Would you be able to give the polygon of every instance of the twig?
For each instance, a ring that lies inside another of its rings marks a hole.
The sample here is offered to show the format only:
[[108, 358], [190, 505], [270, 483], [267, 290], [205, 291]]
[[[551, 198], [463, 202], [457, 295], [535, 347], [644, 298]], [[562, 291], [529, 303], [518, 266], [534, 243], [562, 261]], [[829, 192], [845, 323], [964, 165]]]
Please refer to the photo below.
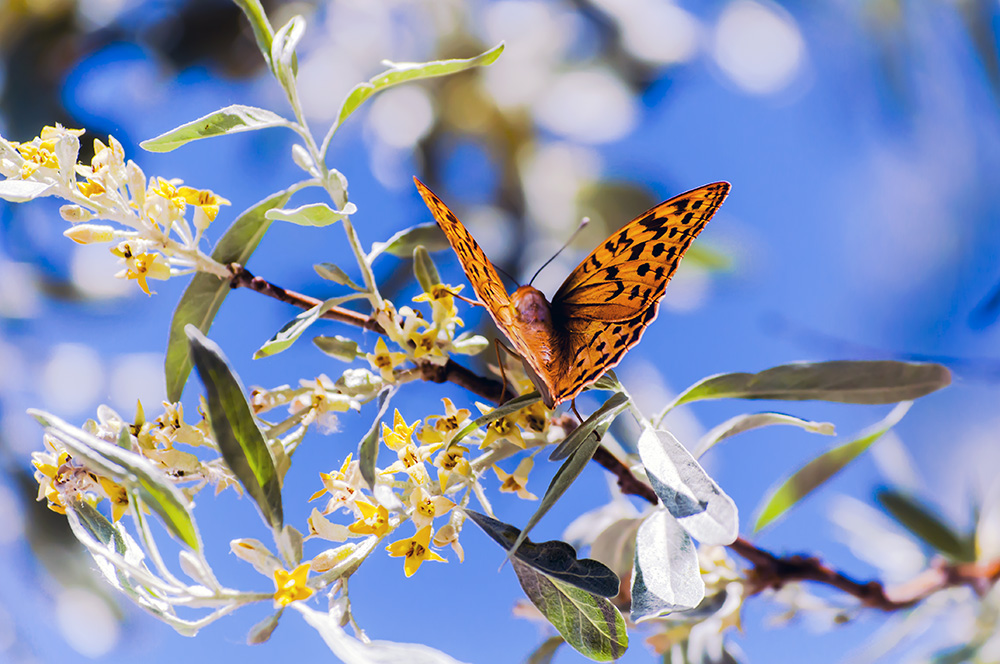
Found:
[[[485, 399], [498, 404], [503, 400], [503, 384], [499, 381], [478, 375], [467, 368], [449, 359], [445, 365], [441, 366], [426, 362], [418, 362], [423, 380], [439, 383], [450, 382], [462, 387]], [[234, 263], [229, 266], [231, 276], [230, 284], [232, 288], [246, 288], [286, 303], [306, 310], [319, 305], [322, 301], [313, 297], [279, 287], [260, 277], [255, 276], [240, 264]], [[369, 330], [384, 335], [384, 331], [377, 321], [360, 313], [340, 307], [331, 307], [322, 317]]]

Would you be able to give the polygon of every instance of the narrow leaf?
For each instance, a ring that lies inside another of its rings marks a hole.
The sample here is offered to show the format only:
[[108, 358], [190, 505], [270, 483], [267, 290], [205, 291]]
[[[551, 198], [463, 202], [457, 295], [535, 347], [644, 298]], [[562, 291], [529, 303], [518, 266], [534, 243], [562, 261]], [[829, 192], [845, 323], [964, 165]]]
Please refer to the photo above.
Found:
[[612, 421], [627, 407], [628, 399], [624, 393], [616, 392], [606, 402], [557, 446], [549, 456], [549, 461], [558, 461], [567, 457], [599, 426]]
[[158, 136], [140, 143], [141, 147], [152, 152], [168, 152], [196, 140], [229, 134], [282, 126], [293, 126], [289, 121], [269, 110], [236, 104], [226, 107], [187, 123]]
[[252, 28], [256, 42], [266, 62], [270, 65], [270, 54], [273, 35], [273, 29], [268, 20], [260, 0], [234, 0], [235, 4], [244, 12]]
[[365, 289], [358, 285], [337, 265], [330, 263], [321, 263], [313, 266], [318, 275], [324, 279], [332, 281], [341, 285], [345, 285], [357, 291], [364, 291]]
[[271, 220], [280, 220], [303, 226], [324, 227], [332, 224], [344, 218], [357, 212], [357, 207], [352, 203], [347, 203], [342, 210], [334, 210], [324, 203], [304, 205], [293, 209], [274, 209], [267, 211], [265, 216]]
[[426, 293], [430, 293], [434, 286], [441, 283], [440, 277], [437, 269], [427, 249], [422, 245], [418, 245], [414, 250], [413, 254], [414, 266], [414, 273], [422, 289]]
[[224, 460], [249, 495], [254, 499], [266, 521], [275, 531], [283, 526], [280, 480], [265, 438], [258, 425], [239, 379], [232, 370], [218, 345], [205, 337], [192, 325], [186, 328], [189, 339], [193, 362], [205, 387], [211, 429]]
[[[576, 550], [566, 542], [555, 540], [537, 543], [526, 540], [512, 553], [515, 559], [551, 577], [590, 593], [605, 597], [615, 597], [619, 591], [619, 578], [615, 572], [599, 561], [587, 558], [579, 559]], [[520, 532], [517, 528], [475, 511], [465, 510], [466, 515], [507, 551], [512, 551]]]
[[690, 536], [665, 510], [656, 510], [646, 518], [640, 526], [637, 535], [631, 591], [631, 619], [637, 622], [668, 614], [673, 611], [694, 609], [705, 597], [705, 587], [701, 576], [696, 548]]
[[835, 429], [832, 423], [811, 421], [780, 413], [770, 412], [739, 415], [715, 427], [702, 437], [692, 454], [697, 459], [719, 442], [727, 438], [753, 429], [775, 425], [784, 425], [797, 426], [809, 432], [825, 435], [835, 435]]
[[491, 65], [505, 49], [502, 42], [493, 48], [473, 58], [436, 61], [424, 63], [390, 63], [390, 68], [381, 74], [353, 88], [343, 103], [337, 119], [337, 125], [341, 124], [365, 101], [377, 92], [398, 84], [419, 79], [448, 75], [474, 67]]
[[526, 660], [524, 664], [551, 664], [558, 648], [566, 642], [561, 636], [554, 636], [548, 638], [537, 647], [529, 656]]
[[314, 337], [313, 342], [321, 351], [330, 356], [345, 362], [351, 362], [359, 356], [360, 352], [358, 343], [354, 340], [338, 335], [331, 336], [322, 336]]
[[876, 498], [885, 510], [907, 530], [937, 551], [958, 562], [974, 562], [976, 558], [975, 548], [968, 540], [957, 533], [939, 517], [916, 499], [898, 491], [884, 490], [877, 493]]
[[779, 517], [803, 498], [828, 480], [868, 449], [877, 440], [899, 422], [909, 409], [913, 402], [905, 402], [898, 405], [882, 420], [864, 432], [859, 438], [831, 449], [808, 463], [786, 480], [772, 494], [760, 511], [753, 530], [758, 531]]
[[515, 559], [512, 564], [522, 588], [529, 599], [549, 621], [569, 645], [585, 656], [595, 661], [611, 661], [621, 658], [628, 646], [628, 635], [624, 619], [613, 604], [606, 598], [594, 595], [541, 573]]
[[888, 404], [911, 400], [929, 394], [950, 384], [950, 371], [943, 365], [894, 361], [832, 361], [816, 363], [798, 363], [779, 366], [755, 374], [743, 373], [721, 374], [704, 379], [683, 392], [666, 410], [697, 400], [728, 398], [786, 400], [819, 400], [843, 403], [872, 404]]
[[600, 443], [601, 438], [617, 415], [627, 407], [628, 399], [623, 393], [615, 393], [586, 423], [571, 435], [575, 435], [582, 430], [578, 442], [570, 443], [574, 447], [551, 481], [535, 512], [529, 520], [512, 547], [511, 552], [515, 552], [531, 530], [537, 523], [568, 489], [590, 461]]
[[727, 545], [736, 540], [739, 527], [737, 509], [735, 504], [674, 436], [666, 431], [646, 427], [638, 439], [638, 451], [653, 489], [666, 509], [690, 535], [704, 544], [715, 545]]
[[19, 203], [26, 202], [44, 195], [54, 185], [44, 183], [20, 180], [5, 179], [0, 181], [0, 199], [15, 203]]
[[448, 446], [454, 445], [467, 435], [482, 427], [488, 426], [491, 422], [516, 412], [540, 400], [540, 395], [536, 391], [512, 399], [474, 420], [457, 432]]
[[[192, 367], [185, 328], [189, 324], [193, 325], [203, 333], [207, 333], [224, 300], [231, 290], [229, 282], [210, 274], [200, 272], [195, 274], [178, 303], [172, 318], [165, 362], [166, 391], [168, 400], [174, 402], [179, 401]], [[222, 264], [238, 263], [245, 266], [272, 222], [265, 217], [266, 212], [287, 202], [292, 192], [284, 191], [273, 195], [243, 212], [223, 235], [212, 254], [213, 259]]]
[[436, 223], [428, 223], [415, 226], [396, 233], [385, 242], [374, 242], [367, 258], [370, 263], [378, 256], [385, 253], [401, 258], [408, 258], [412, 255], [417, 246], [423, 246], [430, 252], [444, 250], [450, 247], [444, 234]]
[[318, 320], [329, 310], [346, 302], [365, 297], [361, 292], [329, 299], [303, 312], [287, 323], [255, 352], [253, 358], [256, 359], [277, 354], [287, 349], [314, 323]]
[[190, 502], [164, 473], [143, 456], [103, 440], [48, 413], [32, 409], [27, 412], [44, 426], [48, 434], [56, 438], [71, 451], [72, 455], [94, 471], [138, 492], [144, 502], [161, 517], [168, 530], [183, 543], [193, 550], [201, 550], [200, 538], [190, 511]]
[[359, 469], [369, 488], [375, 487], [377, 458], [379, 447], [379, 437], [380, 425], [388, 410], [391, 399], [396, 390], [396, 386], [386, 386], [378, 393], [378, 410], [372, 426], [360, 442], [358, 451]]

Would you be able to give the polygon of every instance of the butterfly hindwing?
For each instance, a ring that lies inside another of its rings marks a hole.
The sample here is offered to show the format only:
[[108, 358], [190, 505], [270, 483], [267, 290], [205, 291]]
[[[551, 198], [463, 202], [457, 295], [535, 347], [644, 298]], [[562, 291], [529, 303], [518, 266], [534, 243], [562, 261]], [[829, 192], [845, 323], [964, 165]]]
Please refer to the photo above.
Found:
[[682, 194], [656, 206], [629, 223], [593, 251], [567, 278], [552, 301], [553, 324], [563, 331], [567, 357], [571, 359], [571, 366], [561, 373], [555, 392], [559, 400], [569, 399], [620, 361], [625, 352], [639, 341], [646, 327], [656, 316], [659, 302], [684, 253], [727, 196], [730, 185], [719, 181]]

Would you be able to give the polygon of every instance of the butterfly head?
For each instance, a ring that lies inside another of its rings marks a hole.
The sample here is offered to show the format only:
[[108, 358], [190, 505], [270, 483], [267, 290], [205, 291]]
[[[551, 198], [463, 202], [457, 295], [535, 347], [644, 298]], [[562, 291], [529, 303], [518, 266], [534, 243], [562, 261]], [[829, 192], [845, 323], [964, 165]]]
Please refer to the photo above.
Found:
[[521, 321], [526, 324], [538, 324], [550, 326], [552, 321], [549, 302], [542, 292], [531, 286], [521, 286], [511, 295], [511, 303]]

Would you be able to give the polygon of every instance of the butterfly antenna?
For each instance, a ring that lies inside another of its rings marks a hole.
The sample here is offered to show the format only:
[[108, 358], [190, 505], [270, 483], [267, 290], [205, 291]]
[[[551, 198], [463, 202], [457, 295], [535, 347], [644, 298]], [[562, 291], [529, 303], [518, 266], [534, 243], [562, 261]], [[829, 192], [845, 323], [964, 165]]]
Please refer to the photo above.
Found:
[[493, 265], [498, 271], [509, 279], [516, 287], [520, 287], [520, 283], [511, 275], [508, 272], [498, 265]]
[[532, 277], [528, 285], [530, 285], [543, 269], [549, 265], [561, 252], [565, 250], [581, 231], [588, 225], [590, 221], [589, 217], [584, 217], [577, 228], [561, 248], [540, 267]]

